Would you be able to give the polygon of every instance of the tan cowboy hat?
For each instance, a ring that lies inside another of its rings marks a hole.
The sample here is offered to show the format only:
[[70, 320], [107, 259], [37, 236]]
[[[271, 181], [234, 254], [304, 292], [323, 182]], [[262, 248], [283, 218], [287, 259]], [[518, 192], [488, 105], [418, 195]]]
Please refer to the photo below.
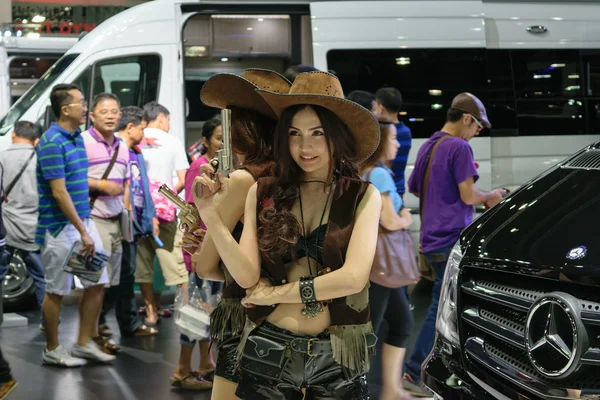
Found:
[[356, 143], [356, 161], [361, 162], [369, 158], [378, 147], [380, 139], [380, 134], [378, 122], [371, 112], [358, 104], [344, 98], [343, 90], [338, 78], [327, 72], [316, 71], [298, 74], [288, 93], [279, 93], [263, 89], [257, 91], [271, 107], [279, 118], [284, 110], [292, 106], [305, 104], [321, 106], [331, 111], [343, 121]]
[[247, 69], [242, 76], [229, 73], [223, 73], [217, 74], [208, 79], [202, 88], [200, 96], [203, 103], [208, 106], [223, 109], [232, 106], [253, 110], [272, 119], [276, 119], [276, 116], [271, 108], [256, 91], [256, 89], [262, 89], [271, 91], [277, 93], [287, 93], [291, 87], [291, 83], [283, 76], [273, 71], [261, 69]]

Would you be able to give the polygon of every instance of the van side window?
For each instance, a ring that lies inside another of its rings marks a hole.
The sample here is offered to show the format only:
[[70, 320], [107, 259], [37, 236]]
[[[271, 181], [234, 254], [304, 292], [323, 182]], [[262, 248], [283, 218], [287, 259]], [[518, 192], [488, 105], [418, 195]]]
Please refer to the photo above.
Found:
[[147, 102], [158, 100], [158, 88], [160, 73], [161, 60], [159, 56], [151, 54], [145, 55], [131, 56], [106, 60], [100, 62], [95, 65], [92, 84], [93, 90], [93, 95], [104, 92], [113, 93], [119, 98], [122, 106], [133, 106], [143, 107]]
[[523, 135], [549, 135], [586, 134], [586, 123], [584, 119], [583, 86], [583, 74], [579, 60], [579, 52], [575, 50], [512, 50], [511, 55], [519, 133]]
[[[383, 86], [393, 86], [400, 90], [404, 99], [403, 108], [399, 117], [412, 131], [413, 138], [428, 138], [443, 126], [448, 108], [454, 96], [462, 91], [468, 91], [479, 97], [484, 103], [488, 105], [488, 94], [485, 49], [413, 49], [367, 50], [333, 50], [328, 52], [327, 58], [328, 66], [339, 78], [346, 92], [357, 90], [375, 91]], [[481, 136], [490, 135], [487, 129], [482, 132]]]

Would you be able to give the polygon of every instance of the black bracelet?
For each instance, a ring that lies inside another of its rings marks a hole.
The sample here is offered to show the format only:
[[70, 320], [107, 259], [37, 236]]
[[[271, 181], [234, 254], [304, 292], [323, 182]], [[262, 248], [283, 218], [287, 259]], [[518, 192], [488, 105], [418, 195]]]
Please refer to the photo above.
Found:
[[314, 283], [314, 277], [310, 276], [302, 276], [299, 281], [299, 289], [302, 302], [304, 304], [318, 302], [315, 294]]

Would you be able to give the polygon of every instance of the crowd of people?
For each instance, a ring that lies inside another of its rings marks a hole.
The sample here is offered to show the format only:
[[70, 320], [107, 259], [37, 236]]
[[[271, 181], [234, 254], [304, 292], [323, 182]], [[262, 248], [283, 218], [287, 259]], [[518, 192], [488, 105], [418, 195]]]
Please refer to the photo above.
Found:
[[[73, 368], [90, 361], [111, 363], [120, 351], [105, 317], [114, 308], [121, 336], [157, 336], [160, 304], [153, 287], [155, 258], [167, 284], [185, 292], [191, 284], [222, 296], [211, 314], [210, 337], [198, 341], [182, 334], [179, 363], [170, 380], [171, 386], [192, 390], [212, 389], [212, 399], [369, 399], [366, 377], [383, 319], [390, 326], [382, 347], [382, 400], [393, 400], [432, 396], [421, 380], [421, 366], [432, 347], [441, 284], [448, 255], [461, 230], [473, 219], [473, 205], [498, 203], [503, 191], [482, 192], [475, 185], [478, 175], [468, 141], [490, 125], [482, 102], [470, 93], [460, 93], [449, 108], [445, 125], [421, 147], [407, 189], [421, 199], [421, 253], [433, 271], [432, 303], [410, 358], [405, 364], [404, 355], [414, 324], [407, 286], [387, 285], [371, 279], [376, 246], [381, 232], [407, 231], [412, 223], [411, 211], [404, 206], [407, 161], [412, 142], [410, 129], [399, 119], [403, 99], [399, 90], [387, 86], [374, 93], [355, 91], [346, 96], [336, 76], [322, 71], [299, 72], [291, 81], [273, 71], [250, 69], [242, 75], [218, 74], [206, 81], [200, 97], [206, 106], [231, 110], [231, 146], [237, 169], [227, 177], [216, 173], [209, 162], [223, 145], [222, 122], [217, 116], [202, 125], [202, 154], [190, 161], [182, 143], [170, 132], [169, 110], [155, 101], [141, 108], [121, 105], [117, 96], [106, 92], [94, 96], [90, 109], [77, 85], [57, 84], [49, 97], [56, 120], [43, 135], [38, 126], [25, 120], [15, 124], [12, 147], [0, 154], [2, 185], [2, 276], [6, 274], [7, 262], [17, 251], [35, 282], [46, 340], [42, 363]], [[108, 254], [107, 264], [92, 280], [80, 278], [79, 332], [70, 352], [58, 340], [62, 299], [75, 287], [74, 276], [66, 267], [76, 242], [86, 261], [94, 254]], [[186, 202], [196, 207], [202, 222], [183, 233], [178, 227], [176, 207], [157, 191], [164, 183], [180, 194], [184, 189]], [[8, 365], [0, 356], [0, 400], [15, 387]], [[145, 319], [139, 319], [134, 290], [138, 282], [145, 306]], [[191, 360], [197, 342], [200, 352], [200, 369], [192, 369]], [[216, 345], [217, 359], [211, 359], [211, 341]], [[81, 133], [89, 114], [93, 126]]]

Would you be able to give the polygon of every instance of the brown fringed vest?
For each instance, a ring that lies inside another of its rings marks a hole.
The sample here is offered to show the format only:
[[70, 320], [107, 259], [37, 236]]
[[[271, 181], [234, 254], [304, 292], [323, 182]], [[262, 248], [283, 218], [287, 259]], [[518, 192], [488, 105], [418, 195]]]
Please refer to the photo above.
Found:
[[[241, 303], [241, 299], [245, 297], [246, 293], [245, 289], [239, 286], [235, 281], [223, 263], [221, 261], [220, 266], [224, 274], [225, 278], [221, 300], [211, 314], [210, 331], [213, 338], [218, 341], [223, 340], [226, 334], [231, 334], [234, 336], [238, 336], [242, 333], [245, 322], [245, 313], [244, 308]], [[263, 177], [273, 176], [274, 162], [269, 162], [259, 165], [248, 165], [240, 167], [251, 174], [256, 182]], [[240, 239], [243, 229], [243, 224], [239, 221], [231, 234], [238, 243]]]
[[[328, 304], [332, 324], [329, 328], [334, 359], [340, 364], [354, 371], [365, 372], [369, 370], [369, 351], [364, 334], [373, 332], [369, 314], [368, 291], [369, 283], [361, 292], [350, 296], [334, 299]], [[353, 229], [356, 210], [368, 187], [369, 183], [356, 179], [343, 177], [338, 182], [333, 194], [327, 230], [323, 248], [323, 267], [332, 271], [340, 269], [343, 265]], [[279, 258], [272, 261], [262, 253], [261, 275], [268, 278], [274, 286], [278, 286], [289, 282], [284, 262]], [[240, 346], [241, 351], [250, 332], [264, 321], [275, 308], [270, 306], [259, 306], [246, 309], [247, 318]], [[275, 189], [273, 177], [258, 179], [257, 198], [257, 226], [261, 226], [259, 216], [264, 207], [273, 207], [272, 197]]]

